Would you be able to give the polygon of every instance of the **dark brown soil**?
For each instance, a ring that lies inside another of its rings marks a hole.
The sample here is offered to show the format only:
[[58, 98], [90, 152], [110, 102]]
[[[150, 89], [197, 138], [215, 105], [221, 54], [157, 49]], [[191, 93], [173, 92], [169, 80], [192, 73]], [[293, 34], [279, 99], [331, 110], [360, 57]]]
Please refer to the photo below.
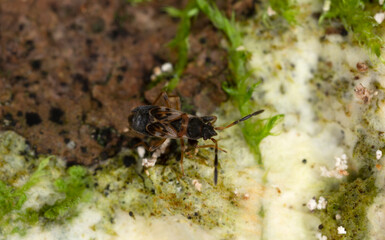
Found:
[[[161, 83], [147, 91], [154, 68], [167, 62], [176, 63], [176, 54], [166, 45], [175, 35], [179, 20], [172, 18], [162, 10], [166, 6], [183, 7], [187, 1], [170, 0], [158, 1], [135, 5], [119, 0], [60, 0], [2, 0], [0, 4], [0, 130], [13, 130], [24, 136], [39, 153], [63, 156], [68, 161], [89, 164], [115, 154], [126, 141], [128, 137], [123, 132], [127, 127], [127, 117], [131, 109], [139, 105], [151, 103], [161, 90], [165, 83]], [[220, 85], [228, 76], [226, 52], [221, 46], [222, 36], [210, 24], [206, 17], [198, 17], [193, 26], [190, 41], [191, 50], [188, 65], [182, 79], [175, 92], [181, 97], [185, 111], [211, 114], [219, 104], [227, 99]], [[221, 8], [227, 11], [234, 6], [236, 11], [250, 11], [250, 1], [240, 1], [245, 3], [223, 1]]]

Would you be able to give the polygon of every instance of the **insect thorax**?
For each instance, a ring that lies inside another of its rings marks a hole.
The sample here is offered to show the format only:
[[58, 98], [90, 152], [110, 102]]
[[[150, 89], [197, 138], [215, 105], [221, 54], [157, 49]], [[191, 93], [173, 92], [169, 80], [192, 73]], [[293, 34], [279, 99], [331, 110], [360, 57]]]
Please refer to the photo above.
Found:
[[209, 139], [213, 136], [217, 135], [213, 127], [210, 123], [205, 123], [198, 117], [194, 117], [189, 120], [187, 130], [187, 137], [191, 139], [197, 139], [202, 138], [205, 140]]

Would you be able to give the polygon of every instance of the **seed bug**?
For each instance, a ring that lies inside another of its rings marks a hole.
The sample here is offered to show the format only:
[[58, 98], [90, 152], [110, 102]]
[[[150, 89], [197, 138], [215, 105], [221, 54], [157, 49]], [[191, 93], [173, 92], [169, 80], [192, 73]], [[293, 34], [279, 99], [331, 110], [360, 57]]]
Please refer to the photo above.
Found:
[[[143, 136], [159, 138], [160, 139], [151, 146], [144, 144], [147, 150], [151, 152], [157, 149], [167, 139], [179, 139], [181, 146], [181, 157], [180, 161], [182, 173], [184, 175], [183, 160], [186, 148], [185, 147], [185, 140], [195, 148], [204, 148], [211, 147], [215, 149], [214, 168], [214, 184], [217, 185], [218, 171], [218, 149], [223, 151], [225, 151], [218, 147], [218, 141], [212, 137], [217, 135], [217, 130], [224, 130], [263, 112], [265, 110], [259, 110], [231, 123], [227, 126], [217, 127], [213, 125], [218, 118], [215, 116], [206, 116], [200, 117], [185, 113], [180, 110], [180, 101], [179, 97], [162, 92], [151, 105], [139, 106], [132, 110], [128, 117], [129, 128], [136, 133]], [[214, 144], [197, 146], [198, 142], [202, 137], [204, 141], [210, 139]], [[177, 100], [175, 108], [172, 108], [169, 100], [171, 98], [176, 98]], [[161, 99], [165, 102], [165, 106], [159, 105]]]

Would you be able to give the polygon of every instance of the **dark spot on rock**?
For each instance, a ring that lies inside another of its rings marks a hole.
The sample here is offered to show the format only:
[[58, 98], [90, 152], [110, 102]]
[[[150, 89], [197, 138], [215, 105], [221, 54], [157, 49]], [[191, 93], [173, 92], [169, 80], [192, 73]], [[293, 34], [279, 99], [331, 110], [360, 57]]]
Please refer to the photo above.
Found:
[[123, 72], [125, 72], [129, 69], [128, 68], [127, 66], [123, 66], [119, 67], [119, 70]]
[[85, 77], [81, 74], [77, 73], [73, 75], [72, 76], [73, 80], [76, 82], [80, 83], [82, 86], [81, 90], [84, 92], [88, 92], [89, 91], [88, 78]]
[[201, 37], [199, 40], [199, 41], [201, 44], [205, 44], [207, 40], [206, 39], [205, 37]]
[[68, 138], [64, 138], [64, 141], [67, 145], [70, 141], [70, 139]]
[[123, 77], [122, 75], [118, 75], [117, 77], [117, 81], [118, 83], [122, 82], [124, 78]]
[[33, 99], [36, 99], [37, 97], [36, 93], [29, 93], [29, 97]]
[[98, 34], [96, 33], [100, 33], [104, 31], [105, 27], [105, 23], [103, 19], [104, 18], [98, 17], [96, 17], [92, 20], [91, 25], [91, 30], [92, 32]]
[[319, 230], [322, 230], [324, 227], [321, 223], [318, 227]]
[[105, 127], [103, 128], [96, 128], [91, 135], [92, 138], [100, 145], [104, 147], [105, 146], [112, 140], [112, 135], [113, 129], [111, 128]]
[[17, 83], [20, 82], [28, 80], [27, 79], [25, 76], [17, 75], [13, 77], [13, 83]]
[[111, 40], [116, 40], [121, 37], [122, 38], [124, 38], [128, 36], [128, 31], [125, 29], [121, 27], [117, 27], [119, 28], [116, 28], [111, 31], [110, 31], [108, 35]]
[[24, 46], [25, 44], [25, 51], [24, 56], [28, 56], [32, 50], [33, 51], [35, 48], [34, 41], [32, 40], [26, 40]]
[[132, 156], [124, 156], [123, 161], [123, 162], [126, 167], [130, 167], [132, 165], [136, 163], [136, 159]]
[[135, 219], [134, 213], [131, 211], [129, 211], [130, 218], [131, 217]]
[[12, 114], [11, 113], [7, 113], [4, 116], [3, 120], [2, 118], [2, 124], [4, 127], [8, 127], [10, 126], [14, 127], [16, 125], [16, 121], [14, 119]]
[[40, 124], [42, 121], [39, 115], [40, 114], [38, 114], [34, 112], [27, 112], [25, 115], [27, 125], [30, 127], [36, 125]]
[[18, 111], [17, 114], [18, 117], [22, 117], [23, 116], [23, 112], [22, 111]]
[[302, 162], [304, 164], [308, 163], [307, 162], [307, 159], [303, 159]]
[[49, 115], [49, 120], [55, 123], [59, 124], [63, 124], [63, 118], [64, 114], [63, 110], [60, 110], [62, 109], [56, 107], [52, 107], [50, 110]]
[[31, 68], [35, 71], [37, 71], [41, 69], [42, 61], [40, 60], [32, 60], [31, 62], [30, 60], [30, 64]]
[[80, 147], [82, 153], [87, 153], [87, 147], [83, 146]]

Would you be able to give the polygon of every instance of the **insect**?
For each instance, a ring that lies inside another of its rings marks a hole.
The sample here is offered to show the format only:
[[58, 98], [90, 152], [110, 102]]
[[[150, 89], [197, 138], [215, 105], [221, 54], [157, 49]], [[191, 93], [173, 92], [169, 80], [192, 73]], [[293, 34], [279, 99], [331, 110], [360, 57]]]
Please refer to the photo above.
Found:
[[[141, 136], [154, 137], [160, 139], [149, 147], [145, 145], [148, 151], [153, 151], [160, 147], [166, 139], [179, 139], [181, 146], [181, 157], [180, 161], [182, 173], [184, 174], [183, 164], [183, 160], [186, 148], [185, 144], [185, 140], [195, 148], [204, 148], [211, 147], [215, 149], [214, 168], [214, 184], [217, 185], [218, 171], [218, 149], [223, 151], [225, 151], [218, 147], [218, 141], [212, 137], [217, 135], [217, 130], [224, 130], [263, 112], [265, 110], [259, 110], [240, 119], [226, 126], [218, 127], [214, 127], [214, 124], [217, 119], [217, 116], [206, 116], [200, 117], [185, 113], [180, 110], [180, 97], [161, 92], [152, 105], [139, 106], [132, 110], [128, 117], [129, 128]], [[211, 140], [213, 144], [197, 146], [198, 142], [202, 137], [205, 140]], [[177, 99], [175, 108], [172, 108], [170, 102], [171, 97]], [[165, 106], [159, 105], [160, 101], [163, 99]]]

